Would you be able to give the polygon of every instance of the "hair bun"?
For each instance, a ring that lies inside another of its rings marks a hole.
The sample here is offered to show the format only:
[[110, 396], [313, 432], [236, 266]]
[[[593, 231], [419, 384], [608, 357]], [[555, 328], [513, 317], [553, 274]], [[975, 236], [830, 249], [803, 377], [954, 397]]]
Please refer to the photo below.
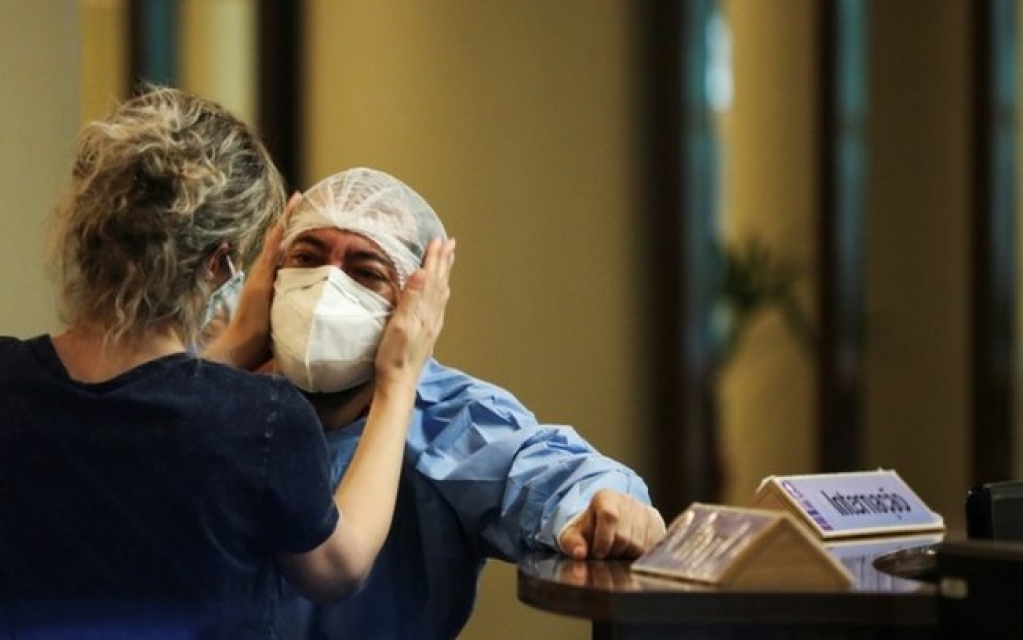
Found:
[[134, 206], [140, 207], [169, 208], [174, 202], [178, 177], [171, 167], [155, 167], [143, 158], [138, 161], [133, 169], [133, 183], [131, 191], [134, 197]]

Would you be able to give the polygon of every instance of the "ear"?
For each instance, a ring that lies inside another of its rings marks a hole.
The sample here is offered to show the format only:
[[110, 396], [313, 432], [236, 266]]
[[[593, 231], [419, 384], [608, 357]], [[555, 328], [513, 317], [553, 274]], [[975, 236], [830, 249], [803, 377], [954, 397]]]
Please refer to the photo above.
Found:
[[221, 269], [230, 253], [230, 246], [226, 241], [219, 244], [207, 259], [205, 265], [207, 277], [212, 279], [218, 275]]

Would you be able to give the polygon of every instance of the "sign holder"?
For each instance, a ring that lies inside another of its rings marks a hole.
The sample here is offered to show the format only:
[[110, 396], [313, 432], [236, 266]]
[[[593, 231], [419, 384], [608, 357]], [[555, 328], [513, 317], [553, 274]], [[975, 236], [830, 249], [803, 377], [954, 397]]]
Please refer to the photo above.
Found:
[[928, 508], [923, 502], [894, 471], [880, 469], [873, 471], [785, 476], [769, 476], [762, 481], [753, 499], [751, 507], [778, 510], [789, 512], [811, 528], [818, 538], [826, 541], [869, 536], [889, 536], [943, 532], [945, 527], [942, 517]]
[[693, 503], [671, 523], [663, 539], [630, 565], [634, 571], [717, 586], [749, 589], [798, 590], [829, 588], [845, 589], [853, 585], [856, 579], [845, 566], [828, 553], [810, 531], [788, 512], [783, 511]]

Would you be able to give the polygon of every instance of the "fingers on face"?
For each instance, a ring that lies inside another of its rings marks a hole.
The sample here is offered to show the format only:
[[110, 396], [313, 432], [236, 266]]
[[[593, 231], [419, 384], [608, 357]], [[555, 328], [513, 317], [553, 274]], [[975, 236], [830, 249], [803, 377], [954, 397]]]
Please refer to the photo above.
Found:
[[273, 242], [267, 242], [266, 245], [272, 245], [272, 249], [276, 251], [280, 250], [280, 245], [283, 240], [285, 231], [296, 208], [302, 200], [302, 195], [298, 192], [294, 192], [285, 205], [284, 209], [274, 225], [270, 229], [268, 233], [268, 240], [273, 240]]
[[294, 211], [302, 200], [302, 196], [300, 192], [295, 192], [289, 198], [285, 206], [283, 214], [280, 219], [281, 225], [286, 225]]
[[405, 296], [410, 300], [406, 306], [426, 335], [436, 338], [443, 325], [445, 308], [450, 295], [448, 280], [450, 270], [452, 246], [436, 238], [428, 244], [422, 268], [412, 275], [405, 287]]
[[443, 307], [450, 297], [450, 290], [448, 282], [454, 258], [454, 240], [443, 241], [435, 239], [429, 243], [424, 264], [424, 269], [432, 286], [431, 291], [436, 297], [437, 302]]
[[278, 218], [277, 222], [268, 229], [263, 240], [262, 248], [257, 261], [252, 267], [256, 269], [263, 268], [269, 270], [275, 269], [283, 256], [283, 248], [282, 246], [286, 224], [285, 220], [287, 213]]
[[454, 261], [455, 239], [450, 239], [443, 241], [439, 239], [434, 239], [428, 244], [424, 267], [436, 273], [437, 277], [447, 280], [453, 265]]
[[267, 232], [265, 236], [261, 255], [275, 267], [282, 256], [284, 235], [294, 210], [303, 198], [299, 192], [294, 192], [285, 205], [284, 210]]

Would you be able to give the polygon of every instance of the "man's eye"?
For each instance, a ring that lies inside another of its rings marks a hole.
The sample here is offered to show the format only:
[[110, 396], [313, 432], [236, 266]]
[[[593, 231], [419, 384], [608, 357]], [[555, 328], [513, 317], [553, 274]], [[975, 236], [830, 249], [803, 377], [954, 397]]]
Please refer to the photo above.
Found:
[[314, 256], [308, 252], [298, 251], [288, 255], [285, 262], [287, 265], [296, 266], [308, 266], [314, 264]]
[[376, 271], [369, 269], [354, 269], [353, 278], [357, 280], [364, 280], [374, 282], [383, 282], [387, 281], [386, 276]]

